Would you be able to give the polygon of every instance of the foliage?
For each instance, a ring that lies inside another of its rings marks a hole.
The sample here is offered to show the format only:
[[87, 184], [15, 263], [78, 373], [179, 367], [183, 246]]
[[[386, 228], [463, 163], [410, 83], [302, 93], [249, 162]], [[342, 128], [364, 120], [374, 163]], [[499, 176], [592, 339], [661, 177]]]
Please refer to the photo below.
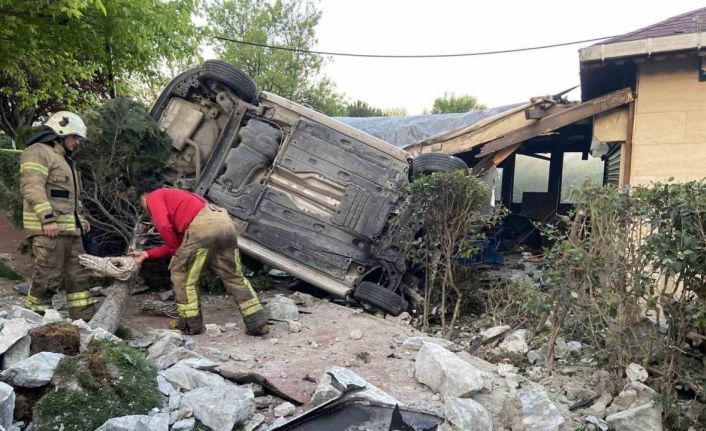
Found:
[[[334, 85], [329, 79], [321, 77], [321, 69], [324, 63], [324, 58], [318, 55], [297, 51], [275, 50], [230, 42], [223, 42], [215, 48], [218, 56], [222, 59], [240, 67], [252, 77], [261, 89], [269, 91], [322, 112], [328, 115], [345, 115], [345, 105], [342, 96], [334, 91]], [[213, 34], [254, 43], [289, 47], [304, 50], [311, 49], [316, 43], [315, 29], [322, 15], [313, 3], [293, 0], [277, 0], [270, 2], [262, 2], [254, 0], [227, 0], [223, 2], [215, 3], [206, 8], [210, 27]]]
[[37, 431], [51, 430], [60, 428], [68, 431], [80, 431], [99, 428], [107, 419], [126, 415], [145, 414], [151, 409], [160, 406], [160, 398], [155, 381], [157, 373], [154, 367], [141, 352], [124, 344], [101, 341], [93, 343], [88, 351], [76, 357], [65, 356], [60, 362], [55, 372], [53, 381], [57, 386], [41, 398], [35, 406], [34, 426]]
[[517, 279], [502, 280], [492, 284], [483, 291], [483, 315], [487, 316], [493, 320], [486, 324], [492, 326], [506, 325], [514, 328], [535, 327], [548, 307], [546, 293], [541, 289], [539, 284], [529, 280]]
[[[702, 333], [706, 330], [706, 313], [704, 309], [704, 269], [706, 262], [706, 185], [703, 181], [682, 184], [653, 184], [648, 187], [633, 187], [630, 191], [588, 184], [576, 193], [576, 211], [564, 220], [569, 232], [550, 226], [544, 231], [556, 243], [545, 253], [549, 263], [545, 276], [551, 287], [552, 325], [547, 366], [551, 366], [554, 341], [560, 332], [573, 339], [577, 337], [593, 346], [603, 356], [603, 360], [619, 374], [630, 362], [637, 362], [656, 370], [659, 377], [654, 383], [662, 392], [665, 411], [668, 417], [675, 394], [675, 385], [679, 384], [694, 391], [696, 397], [706, 400], [705, 379], [695, 380], [689, 377], [688, 364], [693, 360], [684, 354], [688, 333], [693, 330]], [[646, 316], [662, 324], [650, 324]]]
[[476, 97], [469, 95], [460, 95], [458, 96], [453, 93], [449, 93], [445, 92], [444, 95], [435, 99], [431, 111], [432, 114], [448, 113], [462, 113], [487, 109], [486, 105], [479, 102]]
[[14, 137], [19, 126], [30, 124], [47, 113], [65, 108], [78, 109], [91, 105], [108, 96], [113, 81], [120, 95], [133, 92], [135, 82], [148, 83], [160, 82], [162, 65], [191, 59], [197, 52], [201, 33], [191, 23], [191, 16], [196, 10], [197, 0], [58, 0], [35, 2], [0, 0], [0, 41], [0, 119], [0, 130]]
[[[22, 214], [22, 201], [19, 189], [19, 168], [20, 154], [8, 152], [0, 152], [0, 211], [4, 212], [9, 218], [12, 225], [19, 228], [21, 226]], [[8, 148], [4, 146], [0, 144], [0, 148]], [[1, 137], [6, 135], [0, 135]]]
[[385, 114], [383, 110], [379, 108], [374, 107], [363, 101], [359, 100], [348, 104], [346, 108], [346, 116], [351, 117], [371, 117], [384, 116]]
[[[400, 218], [400, 222], [418, 227], [419, 235], [412, 243], [410, 253], [411, 260], [423, 268], [426, 276], [425, 289], [424, 326], [428, 326], [431, 301], [436, 289], [439, 289], [442, 313], [442, 327], [450, 337], [459, 314], [464, 295], [456, 276], [458, 260], [468, 257], [477, 250], [472, 242], [482, 236], [479, 232], [480, 227], [493, 223], [501, 216], [500, 211], [487, 208], [490, 197], [490, 190], [482, 181], [469, 175], [464, 169], [450, 172], [439, 172], [418, 178], [410, 184], [403, 194], [406, 203], [406, 211]], [[450, 324], [447, 330], [445, 315], [446, 303], [455, 298], [455, 304]]]
[[146, 107], [137, 102], [122, 98], [117, 98], [109, 101], [97, 109], [85, 113], [88, 130], [88, 140], [80, 148], [76, 158], [81, 173], [84, 189], [83, 202], [89, 212], [91, 225], [95, 229], [96, 239], [109, 250], [118, 253], [123, 252], [134, 233], [134, 229], [141, 216], [142, 212], [133, 188], [139, 178], [145, 175], [159, 175], [170, 148], [170, 140], [149, 115]]

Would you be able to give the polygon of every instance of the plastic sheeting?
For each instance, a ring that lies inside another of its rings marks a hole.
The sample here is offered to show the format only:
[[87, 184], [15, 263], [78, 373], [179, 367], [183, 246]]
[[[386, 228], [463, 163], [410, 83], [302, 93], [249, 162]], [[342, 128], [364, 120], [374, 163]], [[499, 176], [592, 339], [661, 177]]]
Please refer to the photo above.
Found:
[[335, 119], [403, 149], [430, 137], [442, 134], [450, 131], [469, 126], [485, 118], [504, 112], [520, 105], [521, 104], [513, 104], [481, 111], [462, 113], [423, 115], [396, 117], [335, 117]]

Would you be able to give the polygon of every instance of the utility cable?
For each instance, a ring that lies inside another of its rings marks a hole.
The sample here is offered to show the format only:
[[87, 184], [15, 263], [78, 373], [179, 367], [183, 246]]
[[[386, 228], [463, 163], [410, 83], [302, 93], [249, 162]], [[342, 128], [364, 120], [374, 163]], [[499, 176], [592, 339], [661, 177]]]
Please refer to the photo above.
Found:
[[222, 36], [214, 35], [213, 38], [223, 41], [245, 45], [271, 49], [310, 54], [353, 57], [376, 58], [406, 59], [421, 58], [440, 58], [463, 57], [502, 54], [536, 50], [560, 47], [608, 39], [614, 36], [587, 39], [539, 46], [490, 51], [484, 51], [465, 53], [433, 54], [392, 55], [388, 54], [366, 54], [324, 51], [306, 49], [283, 46], [278, 46], [235, 39]]

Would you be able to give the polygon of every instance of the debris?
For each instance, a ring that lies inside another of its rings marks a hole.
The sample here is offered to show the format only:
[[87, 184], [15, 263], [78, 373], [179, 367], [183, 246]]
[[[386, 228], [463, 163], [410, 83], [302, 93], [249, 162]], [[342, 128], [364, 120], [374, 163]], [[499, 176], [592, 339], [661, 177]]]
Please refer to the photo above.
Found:
[[[174, 391], [169, 395], [168, 407], [170, 411], [174, 411], [178, 409], [179, 407], [181, 397], [179, 393], [180, 392]], [[173, 423], [177, 421], [172, 421], [171, 415], [170, 417], [170, 423]]]
[[93, 338], [93, 331], [91, 327], [87, 323], [81, 319], [79, 319], [72, 322], [72, 325], [79, 328], [80, 337], [80, 341], [79, 352], [85, 352]]
[[171, 431], [189, 431], [193, 429], [195, 427], [196, 421], [194, 418], [186, 418], [174, 423], [171, 428]]
[[92, 341], [96, 341], [100, 340], [107, 341], [115, 343], [122, 343], [122, 340], [116, 336], [112, 333], [104, 329], [99, 327], [93, 331], [93, 337]]
[[529, 348], [526, 341], [527, 330], [521, 329], [512, 332], [505, 337], [498, 347], [502, 350], [509, 353], [519, 353], [524, 354], [528, 352]]
[[178, 318], [178, 310], [175, 302], [166, 302], [147, 299], [138, 300], [138, 306], [141, 312], [148, 315], [162, 317], [166, 317], [174, 319]]
[[25, 336], [31, 328], [37, 325], [29, 322], [22, 318], [12, 318], [14, 319], [5, 320], [0, 331], [0, 354], [3, 354], [19, 340]]
[[161, 331], [156, 334], [156, 340], [148, 349], [148, 359], [152, 360], [158, 369], [164, 369], [169, 367], [179, 361], [190, 358], [199, 358], [199, 354], [180, 346], [184, 345], [184, 338], [180, 335], [174, 332], [168, 331]]
[[219, 325], [215, 324], [206, 324], [205, 327], [205, 333], [208, 337], [212, 338], [217, 337], [221, 335], [221, 330]]
[[165, 413], [161, 413], [153, 416], [143, 415], [135, 415], [113, 418], [107, 421], [95, 431], [124, 431], [128, 430], [151, 431], [167, 431], [169, 428], [169, 415]]
[[510, 326], [505, 325], [501, 326], [497, 326], [486, 329], [480, 332], [480, 336], [482, 337], [483, 341], [488, 341], [500, 336], [508, 332], [511, 328]]
[[409, 325], [412, 319], [412, 317], [409, 313], [405, 311], [406, 312], [401, 313], [397, 318], [398, 323], [404, 325]]
[[305, 307], [310, 307], [316, 304], [316, 299], [314, 296], [301, 292], [295, 292], [289, 296], [289, 300], [290, 299], [297, 305]]
[[221, 331], [225, 333], [225, 332], [229, 332], [233, 331], [237, 329], [237, 324], [234, 322], [228, 322], [221, 326]]
[[198, 388], [185, 393], [181, 399], [180, 408], [192, 408], [194, 417], [208, 427], [215, 431], [231, 431], [236, 424], [246, 422], [255, 413], [254, 394], [249, 390], [230, 384], [221, 386]]
[[28, 333], [32, 340], [31, 345], [30, 354], [33, 355], [42, 352], [53, 352], [68, 355], [78, 355], [80, 348], [80, 330], [77, 326], [64, 322], [57, 322], [31, 329]]
[[306, 374], [304, 378], [302, 380], [313, 383], [317, 383], [315, 379], [308, 374]]
[[329, 367], [321, 378], [317, 387], [309, 403], [311, 407], [315, 407], [332, 400], [338, 398], [347, 390], [359, 389], [355, 392], [355, 396], [390, 405], [400, 404], [396, 399], [370, 383], [354, 372], [348, 369], [336, 366]]
[[156, 378], [158, 389], [163, 395], [168, 396], [169, 396], [176, 391], [172, 385], [172, 384], [167, 381], [163, 376], [158, 375]]
[[439, 393], [445, 398], [452, 397], [467, 397], [483, 389], [483, 379], [480, 371], [442, 347], [432, 343], [425, 343], [417, 355], [415, 366], [415, 373], [417, 380]]
[[280, 294], [268, 300], [264, 307], [270, 319], [282, 321], [291, 320], [299, 320], [298, 308], [292, 299], [286, 297]]
[[534, 364], [536, 363], [540, 364], [544, 364], [546, 360], [546, 356], [544, 352], [541, 350], [531, 350], [527, 352], [527, 358], [530, 364]]
[[243, 431], [253, 431], [265, 421], [265, 416], [259, 413], [255, 413], [250, 419], [243, 427]]
[[267, 275], [272, 277], [279, 278], [285, 278], [290, 277], [290, 274], [284, 271], [273, 268], [269, 271]]
[[53, 309], [47, 309], [44, 313], [44, 315], [42, 319], [42, 322], [44, 325], [52, 323], [60, 322], [64, 322], [64, 319], [58, 311]]
[[265, 395], [265, 396], [256, 397], [254, 400], [256, 408], [257, 410], [267, 409], [278, 402], [273, 396], [269, 395]]
[[352, 340], [358, 340], [362, 339], [363, 335], [362, 331], [359, 329], [353, 329], [349, 334], [349, 338]]
[[158, 293], [160, 300], [164, 302], [173, 301], [175, 297], [174, 292], [172, 289]]
[[293, 404], [288, 402], [285, 402], [275, 407], [273, 412], [276, 417], [285, 417], [290, 416], [294, 414], [296, 410], [296, 408]]
[[[176, 406], [170, 414], [169, 419], [169, 424], [173, 424], [181, 420], [193, 416], [193, 411], [191, 407], [183, 408], [179, 409], [179, 403], [182, 397], [177, 395], [176, 398], [178, 398], [179, 402], [177, 402]], [[170, 404], [171, 402], [171, 396], [170, 398]]]
[[13, 413], [15, 409], [15, 394], [13, 389], [10, 385], [0, 382], [0, 428], [10, 428], [13, 424]]
[[165, 370], [160, 371], [159, 375], [163, 377], [176, 388], [186, 391], [199, 388], [222, 386], [226, 385], [224, 378], [217, 374], [199, 370], [183, 365], [175, 365]]
[[290, 333], [297, 333], [301, 332], [302, 328], [302, 327], [301, 323], [293, 320], [287, 320], [286, 323], [288, 324], [288, 328]]
[[188, 358], [177, 362], [176, 365], [181, 365], [200, 370], [207, 371], [216, 371], [220, 364], [205, 358]]
[[583, 413], [589, 416], [594, 416], [600, 419], [605, 419], [606, 415], [607, 406], [609, 405], [613, 398], [609, 393], [603, 393], [595, 402], [584, 410]]
[[283, 392], [263, 376], [256, 373], [248, 372], [242, 372], [239, 367], [232, 363], [219, 366], [218, 374], [233, 382], [240, 385], [251, 383], [257, 384], [263, 387], [266, 392], [274, 395], [286, 401], [291, 402], [296, 405], [302, 405], [303, 402]]
[[492, 431], [493, 427], [493, 423], [489, 413], [482, 405], [470, 398], [461, 398], [451, 397], [445, 400], [444, 410], [447, 421], [438, 428], [439, 431]]
[[30, 388], [34, 388], [43, 386], [50, 382], [57, 366], [59, 362], [64, 356], [63, 354], [50, 352], [42, 352], [34, 355], [15, 364], [1, 373], [2, 380], [14, 386]]
[[28, 282], [20, 282], [13, 285], [13, 289], [19, 293], [20, 295], [25, 296], [29, 293], [30, 287], [30, 283]]
[[434, 337], [417, 336], [415, 337], [410, 337], [406, 339], [402, 342], [402, 347], [405, 349], [415, 351], [419, 351], [425, 343], [430, 343], [435, 344], [444, 348], [451, 347], [454, 343], [451, 341], [446, 339]]
[[517, 374], [518, 372], [517, 368], [514, 366], [510, 364], [506, 364], [502, 363], [497, 365], [497, 372], [500, 376], [505, 377], [506, 377], [511, 374]]
[[662, 431], [662, 410], [659, 404], [650, 402], [607, 416], [606, 421], [614, 431], [630, 431], [634, 430], [649, 431]]
[[634, 382], [632, 383], [628, 383], [614, 400], [608, 408], [606, 414], [610, 416], [621, 411], [626, 410], [655, 401], [657, 397], [657, 393], [650, 387], [638, 382]]
[[595, 395], [580, 400], [569, 407], [569, 411], [573, 411], [581, 408], [593, 405], [600, 397], [599, 395]]
[[11, 319], [19, 318], [24, 319], [30, 322], [41, 323], [43, 319], [42, 316], [37, 313], [26, 308], [20, 306], [14, 305], [8, 314], [8, 318]]
[[551, 431], [558, 430], [565, 420], [557, 408], [542, 389], [536, 388], [530, 388], [519, 392], [519, 398], [521, 403], [522, 421], [526, 431]]
[[602, 419], [598, 417], [596, 417], [592, 415], [588, 415], [585, 419], [585, 422], [588, 423], [592, 424], [601, 431], [608, 431], [609, 429], [609, 424]]
[[632, 383], [635, 382], [644, 383], [649, 376], [647, 370], [640, 365], [635, 363], [630, 363], [626, 369], [626, 374], [628, 381]]
[[30, 356], [30, 350], [31, 338], [28, 336], [24, 336], [19, 340], [2, 355], [2, 370], [7, 369], [11, 367], [18, 362], [27, 358]]

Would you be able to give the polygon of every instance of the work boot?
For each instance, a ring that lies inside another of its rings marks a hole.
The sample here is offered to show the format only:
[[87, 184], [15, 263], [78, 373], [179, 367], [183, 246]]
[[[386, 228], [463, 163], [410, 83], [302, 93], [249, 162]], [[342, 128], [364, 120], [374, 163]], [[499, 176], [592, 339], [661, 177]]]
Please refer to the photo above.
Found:
[[246, 329], [246, 334], [254, 336], [261, 336], [265, 335], [269, 333], [269, 324], [267, 315], [263, 309], [249, 316], [243, 318]]
[[179, 317], [177, 321], [176, 329], [178, 329], [184, 333], [188, 335], [196, 335], [202, 333], [204, 329], [203, 318], [201, 314], [196, 315], [198, 316], [186, 318]]
[[68, 310], [69, 317], [73, 320], [83, 319], [85, 322], [89, 322], [95, 314], [97, 310], [96, 309], [96, 304], [92, 303], [88, 305], [83, 307], [69, 307]]

